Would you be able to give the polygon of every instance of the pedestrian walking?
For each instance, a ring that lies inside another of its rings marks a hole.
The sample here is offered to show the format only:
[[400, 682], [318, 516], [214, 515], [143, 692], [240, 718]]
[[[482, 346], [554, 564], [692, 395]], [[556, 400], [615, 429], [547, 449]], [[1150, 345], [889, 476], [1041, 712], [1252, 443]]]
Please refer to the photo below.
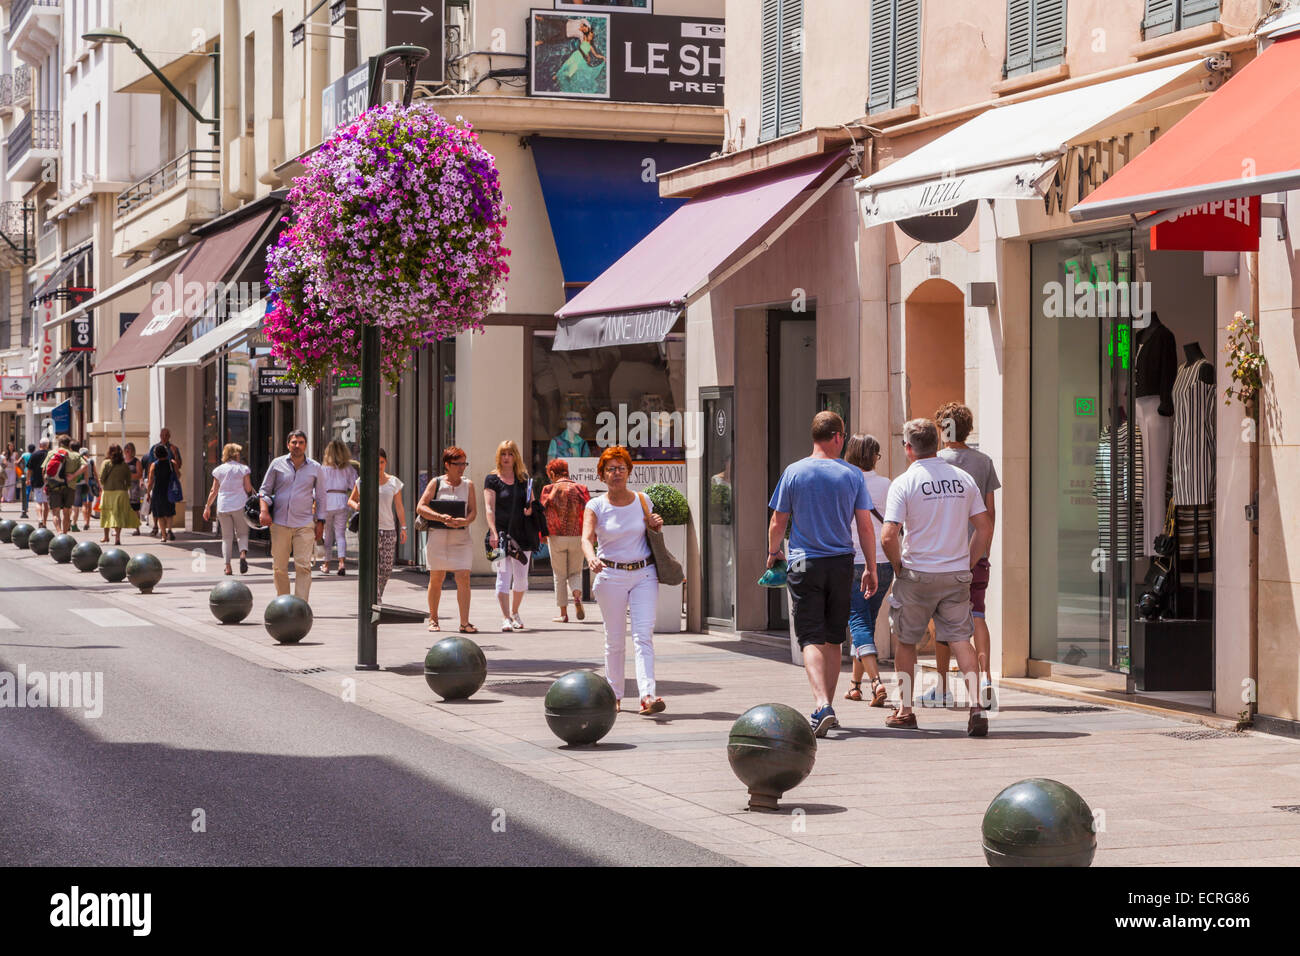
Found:
[[322, 469], [327, 487], [324, 520], [324, 542], [325, 556], [321, 565], [321, 573], [329, 573], [329, 552], [332, 545], [337, 556], [337, 575], [346, 576], [346, 528], [349, 515], [348, 500], [358, 478], [358, 470], [347, 445], [338, 438], [328, 442], [322, 461]]
[[102, 488], [101, 513], [100, 523], [103, 531], [102, 542], [108, 543], [110, 530], [114, 533], [114, 545], [120, 545], [123, 528], [138, 528], [139, 523], [138, 514], [130, 507], [129, 492], [132, 481], [132, 471], [126, 462], [122, 447], [114, 443], [109, 449], [100, 471], [99, 481]]
[[417, 514], [423, 517], [430, 525], [426, 533], [426, 564], [429, 572], [428, 601], [429, 614], [428, 631], [439, 632], [439, 605], [446, 574], [451, 573], [455, 581], [460, 621], [459, 633], [473, 634], [479, 631], [469, 620], [471, 596], [470, 578], [473, 556], [472, 543], [469, 528], [477, 517], [477, 505], [472, 481], [465, 476], [468, 465], [467, 453], [459, 446], [450, 446], [443, 451], [441, 461], [444, 472], [427, 483], [416, 507]]
[[32, 494], [31, 475], [31, 460], [37, 450], [37, 445], [29, 443], [26, 450], [19, 460], [21, 469], [19, 494], [21, 498], [21, 507], [20, 518], [29, 518], [28, 512]]
[[[143, 461], [143, 477], [146, 485], [153, 465], [157, 458], [156, 451], [159, 445], [166, 448], [172, 468], [178, 472], [183, 464], [179, 449], [172, 443], [170, 430], [165, 427], [160, 429], [158, 442], [149, 449]], [[158, 515], [154, 510], [154, 501], [152, 496], [146, 492], [143, 503], [142, 515], [147, 515], [152, 525], [150, 536], [158, 536], [160, 531], [159, 517], [174, 517], [175, 507], [171, 509], [170, 515]], [[166, 531], [161, 540], [168, 540]], [[170, 521], [167, 528], [170, 529]]]
[[848, 440], [845, 449], [844, 460], [862, 470], [872, 504], [870, 511], [873, 531], [876, 538], [875, 552], [869, 556], [864, 553], [855, 519], [850, 525], [855, 552], [854, 565], [854, 580], [860, 579], [868, 561], [876, 563], [877, 586], [868, 598], [855, 586], [851, 591], [849, 626], [851, 636], [852, 680], [846, 699], [858, 701], [864, 700], [861, 687], [864, 677], [870, 680], [871, 693], [870, 707], [884, 707], [887, 700], [887, 690], [880, 677], [875, 632], [879, 611], [893, 579], [893, 569], [885, 555], [881, 543], [883, 519], [878, 506], [886, 502], [890, 483], [889, 479], [876, 473], [875, 468], [881, 453], [880, 443], [873, 436], [857, 434]]
[[854, 578], [854, 547], [850, 525], [856, 522], [863, 552], [874, 553], [875, 537], [869, 514], [873, 503], [860, 470], [839, 458], [845, 445], [844, 423], [838, 414], [826, 410], [813, 417], [811, 432], [813, 447], [810, 455], [786, 467], [769, 503], [773, 511], [768, 534], [768, 568], [785, 558], [782, 543], [789, 527], [790, 539], [787, 567], [787, 586], [791, 598], [793, 630], [803, 653], [805, 672], [815, 700], [809, 723], [817, 737], [840, 725], [832, 705], [840, 669], [842, 646], [849, 623], [852, 588], [857, 587], [869, 598], [877, 586], [875, 564], [867, 563], [857, 582]]
[[584, 561], [582, 546], [583, 517], [590, 493], [586, 486], [570, 478], [568, 462], [559, 458], [550, 461], [545, 468], [552, 482], [543, 488], [540, 495], [540, 503], [544, 511], [548, 530], [548, 545], [559, 615], [552, 620], [561, 623], [569, 623], [567, 608], [571, 594], [577, 620], [585, 620], [585, 610], [582, 603], [582, 572]]
[[97, 462], [88, 447], [83, 444], [78, 451], [86, 466], [81, 478], [76, 485], [76, 495], [74, 503], [72, 531], [78, 531], [77, 512], [81, 512], [81, 525], [85, 530], [90, 531], [95, 501], [99, 498], [101, 490], [97, 470]]
[[232, 575], [232, 549], [237, 545], [239, 553], [240, 574], [247, 574], [248, 525], [244, 517], [243, 509], [248, 497], [254, 494], [250, 468], [241, 461], [242, 447], [237, 443], [228, 443], [222, 449], [222, 464], [212, 471], [213, 481], [203, 512], [203, 521], [213, 521], [213, 505], [221, 539], [225, 575]]
[[323, 516], [327, 496], [324, 475], [319, 464], [307, 456], [307, 435], [296, 428], [288, 434], [287, 453], [272, 460], [260, 487], [261, 508], [260, 525], [270, 528], [274, 579], [277, 595], [289, 594], [288, 564], [291, 554], [295, 565], [294, 594], [304, 601], [308, 600], [311, 586], [313, 545], [323, 538]]
[[596, 474], [608, 486], [605, 494], [590, 499], [585, 505], [581, 546], [593, 576], [592, 591], [600, 608], [605, 631], [605, 677], [613, 689], [618, 709], [625, 689], [626, 630], [630, 617], [641, 715], [648, 716], [665, 711], [666, 704], [656, 691], [653, 632], [658, 591], [658, 576], [645, 530], [662, 528], [662, 518], [652, 512], [646, 497], [627, 488], [633, 464], [628, 450], [620, 446], [609, 446], [601, 453]]
[[500, 443], [495, 454], [495, 468], [484, 481], [485, 513], [489, 526], [488, 539], [490, 548], [502, 550], [496, 573], [496, 593], [503, 617], [500, 630], [505, 631], [525, 629], [518, 611], [528, 587], [528, 577], [531, 554], [538, 546], [533, 516], [530, 479], [515, 441], [507, 440]]
[[[972, 572], [992, 536], [992, 524], [972, 476], [937, 456], [940, 432], [931, 419], [914, 419], [904, 424], [904, 443], [911, 466], [890, 484], [882, 543], [896, 574], [890, 601], [890, 625], [895, 644], [895, 665], [900, 678], [900, 707], [885, 720], [890, 728], [917, 728], [917, 720], [912, 708], [917, 645], [924, 640], [930, 623], [933, 619], [936, 644], [948, 644], [968, 685], [970, 704], [967, 732], [970, 737], [986, 737], [989, 723], [979, 700], [974, 650], [970, 642], [974, 631], [970, 605]], [[968, 522], [976, 527], [974, 537], [967, 537]]]
[[42, 466], [45, 490], [50, 508], [53, 513], [56, 533], [67, 533], [77, 529], [73, 522], [76, 499], [76, 488], [87, 468], [86, 462], [78, 452], [73, 450], [70, 436], [62, 435], [57, 440], [57, 447], [46, 457]]
[[181, 481], [180, 465], [173, 460], [167, 446], [160, 442], [151, 449], [152, 462], [149, 466], [146, 479], [146, 492], [155, 529], [159, 533], [161, 542], [176, 540], [172, 528], [176, 512], [176, 506], [180, 499], [173, 490]]
[[16, 501], [18, 493], [19, 478], [22, 474], [21, 457], [16, 450], [14, 445], [11, 441], [6, 447], [4, 455], [3, 466], [4, 477], [3, 482], [3, 502], [12, 503]]
[[[963, 470], [975, 480], [990, 523], [990, 541], [996, 526], [995, 491], [1001, 487], [995, 464], [988, 455], [967, 445], [966, 441], [974, 427], [973, 413], [965, 404], [950, 401], [936, 412], [935, 421], [945, 445], [937, 456]], [[980, 687], [981, 703], [986, 707], [992, 706], [993, 688], [991, 674], [991, 637], [986, 621], [986, 596], [992, 574], [987, 549], [973, 569], [971, 587], [971, 608], [977, 669], [981, 675]], [[950, 656], [948, 646], [936, 644], [936, 668], [939, 674], [939, 686], [930, 689], [922, 700], [923, 706], [938, 704], [940, 694], [945, 706], [951, 706], [954, 697], [947, 691], [947, 679]], [[967, 537], [974, 538], [975, 529], [971, 523]]]
[[38, 527], [46, 528], [50, 508], [44, 484], [44, 469], [45, 459], [49, 455], [51, 443], [48, 438], [42, 438], [38, 443], [38, 447], [29, 460], [28, 473], [29, 477], [30, 499], [32, 503], [39, 506], [39, 516]]
[[130, 473], [131, 478], [128, 490], [128, 502], [131, 509], [136, 515], [136, 521], [132, 528], [132, 536], [137, 536], [141, 534], [139, 527], [141, 521], [147, 514], [145, 507], [147, 499], [143, 493], [145, 470], [142, 460], [136, 457], [136, 450], [133, 443], [129, 442], [122, 447], [124, 461]]
[[[377, 598], [381, 599], [394, 565], [396, 545], [400, 542], [405, 543], [407, 537], [406, 516], [401, 494], [404, 485], [396, 476], [388, 474], [388, 456], [382, 447], [379, 451], [378, 480], [379, 495], [378, 512], [378, 561]], [[363, 478], [358, 479], [352, 490], [347, 504], [352, 510], [360, 511], [360, 491]]]

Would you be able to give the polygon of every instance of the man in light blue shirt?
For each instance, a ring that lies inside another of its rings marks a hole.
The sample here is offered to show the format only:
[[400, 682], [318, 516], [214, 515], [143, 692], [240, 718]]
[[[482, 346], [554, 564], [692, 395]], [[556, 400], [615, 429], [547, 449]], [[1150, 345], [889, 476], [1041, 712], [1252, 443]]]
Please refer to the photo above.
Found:
[[288, 563], [291, 551], [295, 566], [294, 595], [305, 601], [309, 599], [314, 542], [322, 539], [327, 496], [326, 480], [321, 465], [306, 456], [307, 436], [302, 430], [293, 430], [288, 437], [288, 453], [273, 460], [261, 484], [261, 525], [270, 528], [274, 576], [277, 595], [289, 594]]
[[875, 553], [875, 536], [871, 518], [872, 502], [861, 471], [839, 458], [845, 442], [844, 423], [838, 414], [826, 410], [815, 415], [812, 426], [813, 451], [810, 456], [787, 466], [769, 504], [773, 511], [769, 529], [768, 568], [782, 558], [781, 543], [790, 525], [790, 550], [786, 583], [792, 599], [793, 626], [804, 655], [805, 669], [816, 703], [810, 721], [815, 736], [822, 737], [839, 724], [831, 704], [841, 667], [841, 647], [847, 631], [851, 604], [851, 587], [860, 586], [865, 596], [872, 594], [877, 586], [875, 562], [867, 563], [860, 582], [853, 582], [854, 548], [850, 523], [856, 522], [864, 553]]

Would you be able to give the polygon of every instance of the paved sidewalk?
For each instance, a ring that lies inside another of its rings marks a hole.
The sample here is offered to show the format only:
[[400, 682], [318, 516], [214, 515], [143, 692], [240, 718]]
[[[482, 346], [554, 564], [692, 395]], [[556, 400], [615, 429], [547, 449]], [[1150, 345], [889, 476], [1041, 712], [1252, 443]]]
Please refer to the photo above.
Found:
[[[312, 591], [315, 628], [300, 646], [275, 645], [261, 625], [261, 610], [274, 593], [268, 559], [256, 558], [245, 580], [255, 595], [255, 610], [242, 626], [219, 626], [207, 608], [207, 591], [222, 577], [219, 549], [214, 541], [184, 534], [174, 546], [145, 537], [123, 539], [127, 552], [152, 551], [165, 565], [164, 579], [152, 596], [2, 544], [0, 561], [19, 561], [56, 582], [84, 588], [137, 614], [332, 694], [352, 695], [358, 705], [745, 864], [950, 864], [983, 866], [979, 827], [985, 807], [1002, 788], [1023, 777], [1049, 776], [1075, 787], [1101, 816], [1097, 865], [1300, 865], [1300, 742], [1254, 733], [1231, 734], [1150, 714], [1099, 707], [1004, 688], [986, 740], [965, 737], [965, 711], [918, 711], [921, 731], [887, 731], [884, 710], [844, 700], [834, 702], [844, 727], [820, 742], [816, 767], [805, 783], [784, 797], [781, 814], [748, 813], [745, 789], [729, 770], [725, 749], [728, 729], [739, 713], [760, 702], [784, 702], [806, 712], [810, 704], [806, 680], [783, 651], [716, 634], [661, 635], [656, 638], [658, 687], [669, 709], [654, 720], [625, 712], [600, 746], [567, 748], [545, 726], [541, 701], [552, 679], [569, 670], [602, 666], [603, 641], [598, 608], [591, 604], [585, 624], [555, 625], [551, 590], [532, 590], [521, 609], [528, 631], [501, 633], [494, 594], [475, 589], [472, 614], [489, 667], [488, 683], [469, 702], [442, 703], [423, 682], [423, 655], [434, 639], [421, 624], [380, 627], [378, 672], [354, 671], [356, 576], [316, 575]], [[398, 572], [387, 589], [387, 603], [424, 607], [421, 578]], [[442, 595], [443, 635], [455, 632], [455, 593]], [[627, 708], [635, 704], [634, 681], [628, 680]]]

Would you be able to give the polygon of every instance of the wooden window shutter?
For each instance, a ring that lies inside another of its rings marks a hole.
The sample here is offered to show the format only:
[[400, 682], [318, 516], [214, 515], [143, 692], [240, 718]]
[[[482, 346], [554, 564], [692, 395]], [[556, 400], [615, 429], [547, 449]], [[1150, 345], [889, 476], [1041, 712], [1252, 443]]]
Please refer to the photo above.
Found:
[[1220, 15], [1220, 0], [1181, 0], [1181, 6], [1178, 29], [1185, 29], [1189, 27], [1218, 20]]
[[1033, 42], [1033, 69], [1037, 70], [1059, 63], [1064, 56], [1066, 43], [1066, 0], [1032, 0]]
[[1175, 28], [1175, 6], [1178, 0], [1146, 0], [1142, 29], [1144, 40], [1172, 33]]
[[919, 95], [921, 44], [921, 0], [895, 0], [894, 65], [894, 78], [893, 107], [916, 101]]
[[1007, 50], [1003, 72], [1004, 78], [1028, 72], [1032, 69], [1032, 8], [1033, 0], [1007, 0]]
[[778, 121], [778, 90], [780, 47], [780, 0], [763, 0], [762, 14], [760, 115], [759, 142], [777, 137]]
[[871, 0], [870, 9], [869, 71], [868, 84], [868, 114], [891, 108], [892, 104], [892, 48], [893, 26], [893, 0]]
[[780, 0], [780, 51], [779, 58], [777, 135], [782, 136], [800, 130], [802, 122], [802, 66], [804, 41], [803, 26], [803, 0]]

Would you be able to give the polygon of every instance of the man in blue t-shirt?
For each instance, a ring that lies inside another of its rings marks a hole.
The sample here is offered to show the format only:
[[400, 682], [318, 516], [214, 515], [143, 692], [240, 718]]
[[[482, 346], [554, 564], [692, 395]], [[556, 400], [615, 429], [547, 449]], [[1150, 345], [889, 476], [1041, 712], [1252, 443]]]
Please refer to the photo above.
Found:
[[871, 517], [872, 502], [862, 472], [840, 458], [845, 441], [845, 427], [838, 413], [823, 410], [814, 417], [812, 425], [813, 450], [810, 456], [786, 467], [768, 506], [774, 510], [769, 527], [768, 568], [782, 558], [782, 542], [789, 524], [790, 542], [787, 582], [792, 601], [793, 628], [804, 655], [805, 670], [816, 702], [809, 722], [817, 738], [839, 724], [831, 704], [841, 667], [841, 655], [850, 613], [852, 587], [859, 586], [866, 597], [873, 593], [877, 585], [875, 562], [868, 562], [859, 582], [853, 582], [854, 546], [850, 525], [856, 521], [864, 553], [874, 553], [875, 537]]

